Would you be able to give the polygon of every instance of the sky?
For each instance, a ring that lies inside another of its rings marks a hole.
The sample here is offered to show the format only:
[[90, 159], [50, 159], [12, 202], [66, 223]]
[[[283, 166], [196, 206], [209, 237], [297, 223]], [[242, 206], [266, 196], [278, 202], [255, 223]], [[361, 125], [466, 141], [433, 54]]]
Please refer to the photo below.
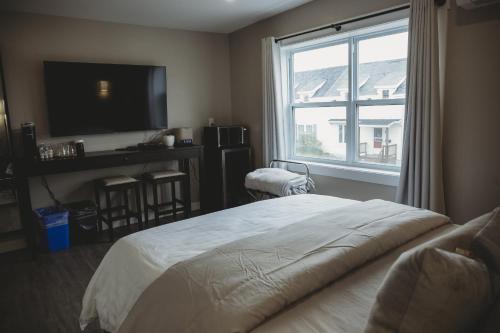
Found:
[[[406, 58], [407, 54], [407, 43], [408, 33], [404, 32], [387, 36], [380, 37], [363, 40], [359, 42], [359, 59], [360, 63]], [[348, 44], [346, 43], [319, 49], [297, 53], [294, 56], [294, 67], [296, 72], [332, 67], [343, 66], [348, 65]]]

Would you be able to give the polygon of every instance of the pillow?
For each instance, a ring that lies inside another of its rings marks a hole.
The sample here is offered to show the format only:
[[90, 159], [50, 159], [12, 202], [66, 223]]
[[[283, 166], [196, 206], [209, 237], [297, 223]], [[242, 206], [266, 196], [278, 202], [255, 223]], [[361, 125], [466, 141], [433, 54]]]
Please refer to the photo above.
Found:
[[488, 308], [494, 299], [494, 294], [487, 267], [482, 263], [464, 256], [434, 248], [424, 248], [419, 250], [404, 253], [391, 268], [378, 293], [365, 329], [365, 333], [381, 333], [390, 332], [411, 333], [415, 332], [435, 333], [450, 333], [465, 332], [471, 329]]
[[472, 241], [472, 249], [475, 255], [485, 261], [490, 269], [500, 273], [500, 206], [492, 212], [488, 222], [475, 236]]
[[[490, 270], [496, 272], [495, 278], [497, 289], [499, 284], [498, 282], [500, 271], [500, 207], [497, 207], [491, 214], [488, 221], [472, 240], [472, 250], [475, 255], [485, 261]], [[497, 296], [496, 304], [492, 306], [489, 312], [481, 321], [483, 328], [480, 332], [498, 332], [500, 325], [500, 298]]]

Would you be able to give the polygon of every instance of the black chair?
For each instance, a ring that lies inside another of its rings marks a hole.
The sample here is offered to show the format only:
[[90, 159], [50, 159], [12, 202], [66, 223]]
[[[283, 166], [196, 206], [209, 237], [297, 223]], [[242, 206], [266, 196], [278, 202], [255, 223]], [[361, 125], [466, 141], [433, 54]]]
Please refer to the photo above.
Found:
[[[186, 219], [191, 215], [191, 203], [188, 174], [178, 171], [168, 170], [164, 171], [145, 173], [143, 176], [143, 193], [144, 201], [145, 221], [147, 226], [149, 223], [149, 212], [151, 209], [154, 213], [155, 225], [159, 225], [161, 217], [172, 214], [174, 221], [176, 220], [177, 214], [179, 211], [183, 211]], [[167, 185], [170, 184], [171, 200], [166, 202], [160, 203], [158, 197], [158, 191], [161, 185]], [[180, 182], [182, 200], [177, 198], [176, 189], [176, 182]], [[148, 185], [152, 188], [153, 204], [149, 203], [148, 198]], [[182, 205], [179, 208], [178, 204]]]
[[[126, 176], [117, 176], [96, 180], [94, 185], [95, 191], [95, 198], [97, 206], [98, 222], [99, 231], [102, 232], [102, 222], [107, 224], [110, 242], [114, 240], [113, 226], [113, 222], [122, 220], [126, 220], [127, 224], [130, 230], [131, 218], [136, 218], [138, 223], [139, 228], [141, 231], [143, 227], [142, 220], [142, 215], [140, 193], [140, 180]], [[121, 194], [121, 201], [117, 206], [112, 206], [111, 193], [117, 193]], [[134, 212], [130, 206], [130, 192], [134, 192], [136, 203], [136, 209]], [[105, 207], [101, 207], [101, 193], [104, 193], [105, 197]]]

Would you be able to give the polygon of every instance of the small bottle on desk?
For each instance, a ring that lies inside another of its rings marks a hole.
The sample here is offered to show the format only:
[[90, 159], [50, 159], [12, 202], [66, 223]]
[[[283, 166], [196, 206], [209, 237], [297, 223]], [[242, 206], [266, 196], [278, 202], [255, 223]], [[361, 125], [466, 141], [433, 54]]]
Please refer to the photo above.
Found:
[[84, 140], [79, 139], [81, 140], [75, 140], [74, 144], [76, 151], [76, 157], [84, 157], [85, 155], [85, 153]]

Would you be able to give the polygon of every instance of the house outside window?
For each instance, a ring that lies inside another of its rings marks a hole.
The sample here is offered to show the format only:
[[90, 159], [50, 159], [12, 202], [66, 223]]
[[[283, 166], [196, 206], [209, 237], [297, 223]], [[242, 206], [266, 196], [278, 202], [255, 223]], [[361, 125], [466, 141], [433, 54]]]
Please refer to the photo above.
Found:
[[373, 147], [376, 148], [382, 148], [382, 137], [383, 129], [381, 128], [373, 128]]
[[297, 132], [295, 146], [298, 153], [304, 156], [312, 156], [319, 153], [317, 147], [320, 143], [317, 138], [317, 124], [297, 124]]
[[[283, 56], [287, 58], [288, 84], [288, 92], [287, 118], [291, 128], [289, 140], [292, 144], [288, 152], [289, 158], [293, 159], [380, 169], [400, 170], [403, 138], [408, 34], [408, 20], [401, 20], [388, 24], [337, 35], [310, 42], [283, 47]], [[304, 129], [300, 131], [301, 125], [305, 125]], [[314, 136], [311, 132], [314, 124]]]
[[316, 138], [317, 130], [317, 125], [315, 124], [306, 125], [306, 135], [309, 135], [315, 138]]
[[345, 125], [341, 124], [339, 124], [338, 127], [338, 142], [340, 143], [344, 143], [346, 142], [345, 135]]

